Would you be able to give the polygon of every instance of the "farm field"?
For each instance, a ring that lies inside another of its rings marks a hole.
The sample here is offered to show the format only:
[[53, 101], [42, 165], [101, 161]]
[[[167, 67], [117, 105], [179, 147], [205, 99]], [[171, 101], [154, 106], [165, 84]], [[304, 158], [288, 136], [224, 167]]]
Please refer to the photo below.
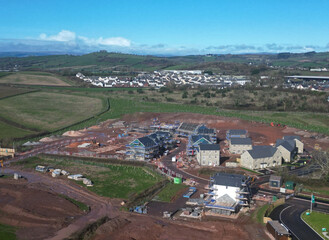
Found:
[[[162, 180], [162, 176], [146, 167], [142, 167], [121, 165], [115, 165], [107, 163], [101, 163], [68, 159], [63, 158], [57, 159], [33, 157], [25, 161], [16, 163], [16, 165], [23, 165], [24, 168], [35, 168], [35, 166], [39, 164], [48, 165], [58, 168], [64, 169], [68, 171], [72, 174], [81, 174], [94, 182], [94, 186], [87, 189], [101, 196], [127, 199], [131, 196], [139, 193], [149, 188], [161, 180]], [[84, 186], [82, 182], [75, 182]]]
[[23, 88], [10, 87], [6, 86], [1, 86], [0, 89], [0, 99], [5, 98], [10, 96], [14, 96], [19, 94], [26, 93], [34, 90], [31, 89]]
[[51, 131], [75, 123], [91, 116], [101, 111], [103, 107], [103, 103], [101, 99], [82, 96], [47, 92], [36, 92], [34, 93], [26, 94], [7, 99], [0, 100], [1, 110], [0, 116], [11, 121], [16, 122], [27, 127], [27, 128], [36, 129], [42, 131]]
[[8, 124], [1, 121], [0, 122], [0, 130], [1, 134], [0, 136], [0, 140], [2, 140], [6, 138], [10, 138], [10, 139], [14, 138], [18, 138], [35, 133], [37, 132], [35, 132], [30, 130], [24, 129], [19, 128]]
[[29, 85], [39, 85], [58, 86], [70, 86], [70, 84], [63, 80], [63, 77], [57, 76], [53, 74], [49, 73], [37, 72], [19, 72], [17, 73], [13, 73], [6, 76], [0, 78], [0, 83], [20, 84]]
[[157, 200], [165, 202], [171, 202], [171, 200], [175, 197], [177, 193], [183, 189], [187, 189], [188, 188], [186, 185], [182, 184], [176, 184], [170, 183], [165, 186], [157, 196], [158, 197]]
[[321, 228], [326, 228], [328, 233], [329, 229], [329, 215], [327, 214], [314, 211], [309, 215], [307, 216], [305, 211], [301, 216], [303, 220], [307, 222], [311, 227], [315, 229], [317, 233], [319, 233], [323, 238], [324, 236], [321, 230], [323, 229]]

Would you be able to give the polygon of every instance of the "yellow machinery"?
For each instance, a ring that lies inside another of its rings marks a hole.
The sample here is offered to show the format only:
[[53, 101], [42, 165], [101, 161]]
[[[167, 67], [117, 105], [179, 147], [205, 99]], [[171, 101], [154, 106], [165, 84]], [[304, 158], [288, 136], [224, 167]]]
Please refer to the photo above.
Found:
[[319, 144], [315, 144], [314, 147], [315, 150], [321, 150], [321, 146], [320, 148]]

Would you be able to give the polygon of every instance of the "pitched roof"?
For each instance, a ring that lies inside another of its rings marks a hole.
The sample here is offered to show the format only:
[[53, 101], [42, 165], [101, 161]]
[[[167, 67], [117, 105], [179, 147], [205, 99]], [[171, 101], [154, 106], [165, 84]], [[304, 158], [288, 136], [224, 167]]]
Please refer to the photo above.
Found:
[[241, 187], [242, 183], [244, 183], [247, 179], [247, 177], [243, 175], [237, 174], [231, 174], [219, 172], [213, 176], [214, 180], [214, 184], [219, 185], [226, 186]]
[[284, 136], [283, 139], [286, 140], [292, 140], [296, 139], [300, 140], [301, 139], [300, 136]]
[[196, 131], [196, 130], [199, 125], [200, 124], [187, 123], [183, 122], [179, 127], [178, 130], [182, 130], [189, 131], [193, 132]]
[[268, 225], [269, 224], [274, 228], [272, 229], [276, 229], [274, 230], [281, 235], [290, 235], [287, 229], [280, 224], [278, 220], [277, 222], [276, 220], [274, 221], [268, 221]]
[[251, 138], [231, 138], [230, 141], [232, 145], [252, 145], [252, 143]]
[[206, 151], [217, 150], [218, 150], [219, 152], [220, 148], [219, 144], [200, 144], [199, 146], [200, 150]]
[[[208, 142], [206, 143], [211, 144], [211, 140], [210, 142], [209, 136], [205, 135], [192, 135], [191, 138], [191, 143], [194, 144], [203, 138], [204, 138], [205, 141], [202, 142]], [[200, 143], [202, 143], [201, 141]]]
[[215, 132], [215, 130], [213, 129], [207, 128], [207, 127], [203, 125], [201, 126], [197, 129], [197, 133], [200, 134], [214, 134]]
[[243, 135], [247, 134], [247, 131], [242, 129], [230, 129], [232, 130], [228, 130], [228, 134], [231, 135]]
[[157, 145], [155, 141], [149, 137], [147, 136], [145, 136], [137, 139], [146, 147], [152, 147]]
[[295, 141], [293, 140], [286, 140], [278, 139], [276, 142], [276, 147], [282, 146], [290, 152], [293, 152], [295, 148]]
[[255, 159], [262, 158], [272, 157], [275, 153], [277, 150], [277, 148], [270, 146], [264, 145], [262, 146], [253, 146], [253, 148], [252, 150], [248, 150], [249, 154]]

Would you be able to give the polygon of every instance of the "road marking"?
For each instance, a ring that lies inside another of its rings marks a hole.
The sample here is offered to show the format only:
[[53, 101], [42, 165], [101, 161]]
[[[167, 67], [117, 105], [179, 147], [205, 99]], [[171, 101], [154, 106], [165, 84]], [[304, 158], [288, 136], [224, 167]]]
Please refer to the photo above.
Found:
[[299, 238], [298, 238], [296, 234], [290, 229], [288, 227], [282, 220], [282, 216], [281, 218], [283, 212], [287, 209], [293, 206], [291, 205], [283, 209], [280, 213], [279, 218], [281, 223], [285, 225], [284, 226], [288, 229], [289, 229], [290, 233], [291, 231], [293, 235], [299, 240], [301, 239]]
[[308, 227], [312, 229], [315, 233], [317, 233], [320, 237], [321, 238], [325, 240], [321, 235], [317, 232], [305, 221], [304, 221], [302, 217], [301, 217], [303, 213], [301, 213], [300, 218], [307, 226], [308, 224]]

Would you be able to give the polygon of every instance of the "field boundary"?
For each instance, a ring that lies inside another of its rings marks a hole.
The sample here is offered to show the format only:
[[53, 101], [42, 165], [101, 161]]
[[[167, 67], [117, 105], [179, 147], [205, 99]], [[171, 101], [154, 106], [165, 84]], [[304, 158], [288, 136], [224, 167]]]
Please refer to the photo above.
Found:
[[[32, 90], [25, 92], [12, 95], [3, 97], [0, 98], [0, 100], [3, 100], [9, 98], [18, 96], [22, 95], [36, 92], [40, 91], [40, 89], [36, 89]], [[0, 84], [0, 86], [2, 85], [4, 84]]]

